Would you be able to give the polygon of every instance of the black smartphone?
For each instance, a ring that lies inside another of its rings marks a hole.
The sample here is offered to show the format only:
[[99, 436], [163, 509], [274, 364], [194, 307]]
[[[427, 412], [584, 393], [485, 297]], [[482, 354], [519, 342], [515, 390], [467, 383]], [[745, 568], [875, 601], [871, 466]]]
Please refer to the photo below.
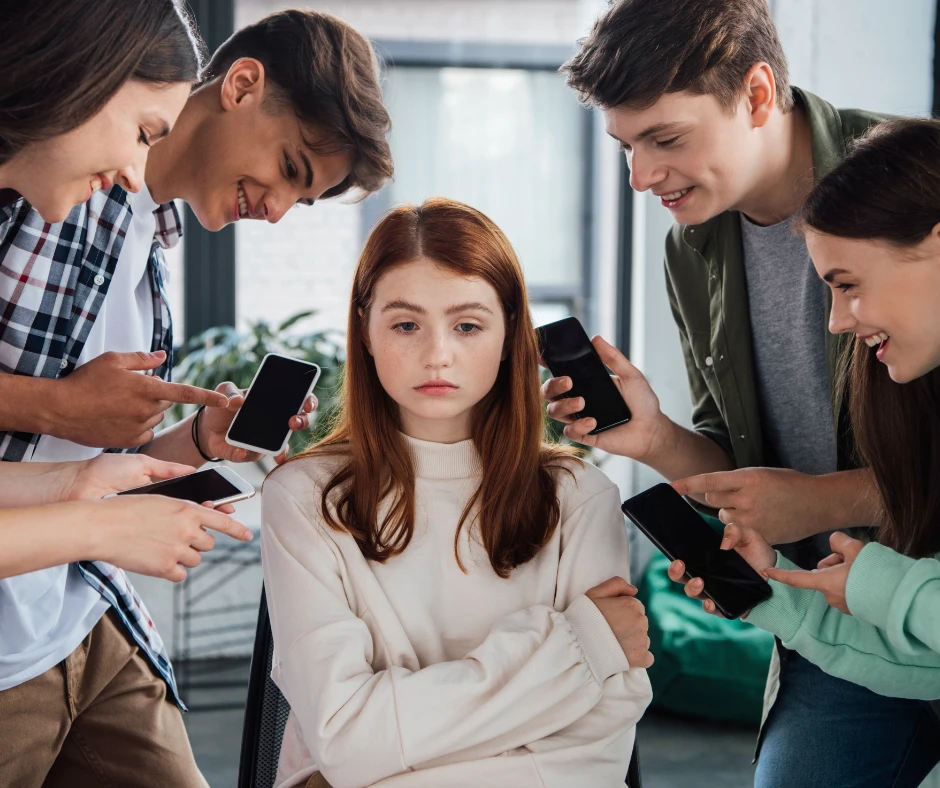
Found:
[[729, 619], [738, 618], [772, 595], [771, 586], [734, 550], [720, 550], [721, 537], [670, 485], [663, 483], [655, 486], [624, 502], [621, 511], [671, 560], [683, 560], [690, 576], [703, 578], [704, 594], [713, 600], [719, 612]]
[[200, 503], [211, 501], [217, 506], [246, 499], [254, 495], [255, 491], [251, 484], [242, 478], [230, 468], [223, 466], [206, 469], [182, 476], [123, 491], [106, 497], [117, 495], [158, 495]]
[[269, 354], [264, 357], [254, 377], [243, 404], [237, 413], [226, 435], [226, 442], [231, 445], [264, 454], [279, 454], [286, 448], [290, 435], [289, 420], [301, 411], [304, 402], [311, 392], [320, 374], [319, 366], [311, 363], [275, 354]]
[[542, 359], [554, 377], [570, 376], [573, 386], [563, 397], [583, 397], [585, 406], [574, 418], [594, 418], [598, 426], [588, 434], [595, 434], [628, 422], [632, 416], [629, 409], [581, 324], [575, 317], [569, 317], [536, 328]]

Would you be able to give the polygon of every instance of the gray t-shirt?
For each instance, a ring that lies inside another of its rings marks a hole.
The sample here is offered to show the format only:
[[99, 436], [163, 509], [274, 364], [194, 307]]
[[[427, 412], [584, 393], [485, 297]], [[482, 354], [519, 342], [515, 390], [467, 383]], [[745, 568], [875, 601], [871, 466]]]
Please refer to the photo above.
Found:
[[[795, 217], [768, 227], [756, 226], [741, 214], [741, 227], [752, 339], [762, 425], [769, 448], [780, 466], [813, 475], [837, 471], [837, 450], [825, 349], [827, 325], [825, 285], [815, 271], [803, 237], [794, 232]], [[827, 540], [813, 537], [813, 547], [796, 561], [801, 564], [818, 554], [820, 558], [829, 553]]]

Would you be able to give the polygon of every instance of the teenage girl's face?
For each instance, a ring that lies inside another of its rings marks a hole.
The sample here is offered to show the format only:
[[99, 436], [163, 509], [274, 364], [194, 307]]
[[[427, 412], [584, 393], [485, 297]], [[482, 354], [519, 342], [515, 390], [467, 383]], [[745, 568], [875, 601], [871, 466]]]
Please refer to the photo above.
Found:
[[168, 85], [156, 85], [130, 79], [96, 115], [72, 131], [28, 146], [16, 156], [16, 183], [7, 184], [25, 197], [48, 223], [63, 221], [73, 207], [88, 200], [95, 191], [117, 184], [131, 192], [138, 192], [142, 188], [146, 159], [151, 146], [166, 136], [183, 108], [190, 91], [189, 83], [172, 83]]
[[366, 345], [374, 359], [379, 379], [386, 392], [399, 405], [403, 430], [407, 435], [423, 440], [450, 443], [470, 438], [471, 411], [489, 392], [495, 383], [503, 355], [506, 327], [502, 306], [494, 288], [483, 279], [459, 275], [424, 257], [393, 268], [379, 279], [364, 327]]
[[940, 365], [940, 224], [924, 241], [912, 247], [900, 247], [883, 241], [840, 238], [810, 230], [806, 235], [807, 245], [817, 271], [834, 292], [829, 328], [834, 333], [853, 333], [868, 344], [879, 360], [887, 366], [890, 377], [897, 383], [910, 382]]

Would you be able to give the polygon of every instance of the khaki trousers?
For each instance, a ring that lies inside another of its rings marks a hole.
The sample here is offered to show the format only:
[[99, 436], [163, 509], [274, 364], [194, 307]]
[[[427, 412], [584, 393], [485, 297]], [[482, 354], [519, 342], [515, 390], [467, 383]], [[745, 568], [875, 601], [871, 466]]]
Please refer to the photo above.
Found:
[[4, 788], [128, 788], [207, 788], [207, 784], [196, 765], [179, 709], [167, 696], [167, 685], [155, 674], [112, 609], [107, 613], [72, 654], [42, 675], [0, 694], [0, 785]]

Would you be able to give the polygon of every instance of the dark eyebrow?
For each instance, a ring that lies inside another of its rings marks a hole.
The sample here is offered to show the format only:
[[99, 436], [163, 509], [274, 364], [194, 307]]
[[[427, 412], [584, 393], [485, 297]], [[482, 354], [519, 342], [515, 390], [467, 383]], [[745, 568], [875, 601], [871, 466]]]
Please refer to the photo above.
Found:
[[305, 188], [310, 189], [313, 183], [314, 177], [310, 162], [304, 153], [302, 149], [298, 149], [298, 154], [304, 165], [306, 173], [305, 178]]
[[[381, 310], [383, 312], [399, 309], [410, 311], [423, 315], [428, 313], [423, 307], [406, 301], [402, 299], [396, 299], [387, 303]], [[472, 310], [478, 310], [493, 314], [492, 310], [485, 305], [479, 302], [468, 302], [451, 306], [446, 309], [445, 314], [450, 315]]]
[[823, 276], [823, 280], [827, 283], [831, 284], [836, 276], [843, 274], [848, 274], [849, 272], [844, 269], [835, 268], [830, 270]]
[[480, 302], [467, 302], [449, 307], [444, 314], [451, 315], [463, 312], [475, 310], [484, 311], [490, 314], [493, 314], [492, 310]]
[[396, 299], [387, 303], [381, 310], [383, 313], [391, 310], [400, 309], [414, 312], [420, 314], [426, 314], [426, 310], [420, 306], [406, 301], [402, 299]]
[[[641, 141], [651, 136], [659, 133], [671, 131], [683, 125], [679, 120], [672, 122], [665, 122], [652, 125], [636, 136], [636, 141]], [[608, 131], [608, 135], [623, 145], [628, 145], [615, 135]]]

